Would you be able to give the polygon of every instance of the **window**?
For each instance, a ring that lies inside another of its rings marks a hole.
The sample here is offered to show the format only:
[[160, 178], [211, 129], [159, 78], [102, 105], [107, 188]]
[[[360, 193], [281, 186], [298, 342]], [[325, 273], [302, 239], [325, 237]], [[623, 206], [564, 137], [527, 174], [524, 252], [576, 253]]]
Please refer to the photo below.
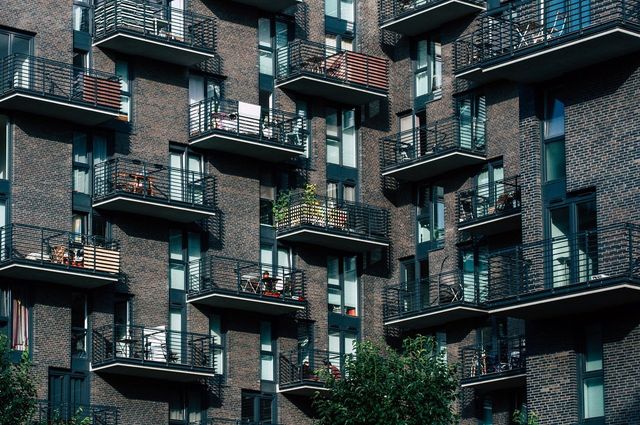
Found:
[[338, 368], [338, 372], [331, 368], [331, 372], [335, 374], [339, 373], [339, 371], [343, 371], [344, 362], [346, 355], [355, 354], [354, 344], [358, 339], [358, 335], [356, 329], [342, 329], [335, 327], [329, 328], [329, 357], [330, 367]]
[[[260, 82], [259, 80], [260, 89], [269, 93], [273, 93], [273, 79], [277, 65], [278, 74], [282, 72], [281, 67], [286, 67], [286, 61], [288, 54], [287, 47], [289, 42], [290, 24], [282, 20], [269, 18], [259, 18], [258, 23], [259, 65]], [[263, 107], [272, 107], [271, 103], [266, 104], [262, 100], [259, 104]], [[276, 59], [276, 51], [278, 55]]]
[[130, 327], [133, 323], [132, 316], [132, 301], [131, 297], [126, 299], [121, 299], [116, 301], [114, 305], [114, 314], [115, 336], [116, 341], [122, 341], [130, 335]]
[[26, 300], [26, 295], [23, 291], [13, 290], [11, 292], [12, 297], [11, 308], [10, 331], [10, 346], [11, 350], [24, 351], [28, 349], [30, 333], [30, 315]]
[[221, 320], [221, 316], [217, 314], [211, 314], [209, 318], [209, 323], [210, 335], [213, 339], [214, 370], [217, 375], [224, 375], [225, 367], [225, 338], [222, 332]]
[[489, 269], [489, 252], [487, 246], [474, 246], [472, 247], [461, 247], [460, 252], [463, 284], [461, 297], [464, 301], [472, 303], [479, 302], [485, 302], [488, 297]]
[[261, 172], [260, 177], [260, 224], [263, 225], [274, 226], [273, 211], [273, 204], [276, 198], [276, 189], [274, 180], [274, 176], [272, 172]]
[[603, 348], [602, 335], [602, 328], [598, 325], [590, 325], [585, 330], [584, 348], [578, 357], [579, 361], [579, 369], [581, 373], [580, 391], [581, 395], [581, 414], [582, 423], [587, 424], [604, 424], [605, 411], [604, 394]]
[[29, 56], [33, 53], [33, 37], [25, 35], [0, 30], [0, 59], [13, 54], [17, 54], [15, 71], [13, 77], [13, 81], [8, 81], [3, 84], [12, 84], [17, 88], [30, 88], [31, 72], [31, 60]]
[[325, 15], [331, 17], [343, 20], [348, 22], [353, 23], [355, 19], [355, 13], [354, 0], [325, 0]]
[[120, 112], [122, 116], [125, 116], [128, 121], [132, 121], [132, 89], [131, 76], [128, 62], [120, 60], [115, 61], [115, 73], [121, 80], [121, 107]]
[[355, 317], [359, 315], [358, 294], [358, 276], [356, 256], [347, 256], [343, 257], [329, 256], [327, 262], [328, 303], [329, 312]]
[[274, 395], [242, 390], [241, 399], [241, 421], [250, 423], [263, 424], [267, 425], [275, 422], [275, 400]]
[[91, 186], [92, 165], [97, 165], [107, 160], [108, 156], [108, 149], [106, 137], [101, 135], [94, 135], [91, 137], [87, 133], [79, 132], [74, 132], [73, 137], [73, 191], [91, 196]]
[[427, 258], [417, 260], [413, 257], [400, 262], [401, 306], [403, 312], [418, 311], [429, 305], [429, 263]]
[[0, 180], [10, 180], [10, 143], [11, 129], [10, 122], [8, 117], [4, 115], [0, 115]]
[[284, 274], [291, 270], [292, 266], [292, 256], [291, 249], [288, 247], [279, 246], [265, 242], [261, 242], [260, 247], [260, 261], [263, 271], [268, 271], [273, 275], [278, 277], [282, 282], [284, 279]]
[[72, 292], [71, 313], [71, 355], [77, 357], [87, 357], [87, 302], [86, 295], [82, 293]]
[[202, 155], [187, 151], [171, 151], [169, 161], [170, 165], [169, 194], [170, 199], [176, 201], [202, 205], [204, 203], [205, 189], [203, 181], [204, 175], [204, 165]]
[[459, 128], [459, 147], [463, 149], [468, 149], [481, 150], [485, 148], [486, 136], [486, 122], [487, 118], [486, 105], [486, 99], [484, 95], [474, 94], [456, 98], [456, 111]]
[[544, 163], [543, 167], [544, 173], [544, 182], [550, 182], [565, 179], [566, 175], [565, 141], [564, 136], [565, 133], [564, 124], [565, 117], [564, 104], [561, 100], [551, 94], [547, 94], [545, 105], [543, 128], [543, 157]]
[[474, 201], [475, 214], [473, 216], [479, 218], [488, 215], [493, 208], [495, 208], [499, 197], [503, 194], [505, 190], [503, 181], [504, 177], [504, 168], [502, 162], [488, 163], [479, 174], [475, 177], [476, 195]]
[[355, 109], [339, 109], [327, 107], [326, 125], [327, 163], [353, 168], [357, 168], [357, 149], [356, 132]]
[[442, 56], [441, 45], [439, 42], [427, 39], [419, 39], [414, 44], [414, 98], [417, 109], [420, 109], [425, 101], [431, 99], [440, 95], [442, 84]]
[[[306, 158], [310, 158], [311, 147], [311, 143], [312, 137], [309, 130], [311, 128], [310, 124], [309, 105], [307, 101], [303, 100], [296, 100], [296, 114], [303, 119], [299, 120], [296, 125], [296, 129], [301, 136], [302, 142], [304, 143], [305, 149], [304, 155]], [[304, 128], [308, 130], [304, 132], [299, 131], [303, 129], [303, 122], [304, 124]]]
[[354, 51], [353, 38], [351, 34], [346, 35], [340, 34], [326, 34], [325, 37], [326, 55], [329, 56], [341, 51]]
[[89, 0], [74, 0], [73, 7], [73, 28], [75, 31], [90, 32], [91, 30], [91, 5]]
[[443, 247], [445, 231], [444, 188], [439, 186], [423, 186], [418, 189], [417, 224], [417, 234], [418, 238], [417, 242], [418, 246], [426, 246], [428, 250]]
[[89, 396], [88, 379], [84, 373], [71, 372], [67, 370], [49, 369], [48, 388], [49, 402], [53, 408], [57, 410], [62, 419], [69, 419], [75, 414], [78, 407], [88, 404]]
[[272, 326], [270, 322], [260, 322], [260, 361], [261, 381], [274, 381], [275, 364], [274, 361], [274, 342], [272, 334]]
[[169, 425], [193, 425], [200, 424], [202, 420], [202, 416], [203, 404], [201, 392], [196, 389], [181, 387], [176, 388], [174, 387], [170, 394], [169, 407]]
[[[180, 291], [186, 291], [186, 277], [188, 273], [189, 264], [193, 261], [200, 260], [202, 250], [201, 237], [200, 233], [184, 231], [179, 229], [171, 229], [169, 237], [170, 255], [170, 268], [169, 285], [171, 290]], [[184, 299], [179, 294], [177, 299]]]

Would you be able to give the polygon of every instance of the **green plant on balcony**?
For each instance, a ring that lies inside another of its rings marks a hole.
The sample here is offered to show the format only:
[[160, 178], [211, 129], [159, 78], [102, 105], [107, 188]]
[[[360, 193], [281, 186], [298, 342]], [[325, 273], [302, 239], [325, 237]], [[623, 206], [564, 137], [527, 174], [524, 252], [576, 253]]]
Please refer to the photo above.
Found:
[[306, 184], [302, 191], [298, 192], [300, 200], [292, 204], [291, 196], [291, 192], [282, 192], [274, 203], [273, 208], [273, 214], [276, 225], [281, 226], [294, 226], [302, 224], [314, 224], [323, 223], [325, 218], [325, 208], [322, 207], [318, 198], [316, 185], [312, 184]]
[[79, 407], [71, 418], [64, 419], [58, 410], [54, 411], [51, 418], [43, 420], [40, 424], [43, 425], [90, 425], [93, 423], [91, 417], [85, 416], [84, 418], [82, 414], [83, 410], [82, 407]]
[[519, 425], [539, 425], [539, 417], [536, 413], [532, 411], [528, 411], [527, 407], [523, 405], [522, 409], [516, 410], [514, 411], [512, 419], [514, 424]]
[[272, 207], [273, 219], [276, 225], [285, 222], [290, 208], [291, 199], [291, 195], [289, 191], [280, 192], [277, 198]]

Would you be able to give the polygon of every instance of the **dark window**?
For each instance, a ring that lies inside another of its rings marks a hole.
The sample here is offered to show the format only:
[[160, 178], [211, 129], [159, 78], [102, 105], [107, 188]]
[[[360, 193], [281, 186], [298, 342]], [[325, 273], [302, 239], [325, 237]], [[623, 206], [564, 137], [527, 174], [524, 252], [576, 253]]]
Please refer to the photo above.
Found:
[[169, 425], [200, 425], [205, 418], [202, 413], [203, 407], [202, 395], [199, 390], [177, 386], [173, 388], [170, 394], [169, 407]]
[[71, 315], [71, 352], [72, 356], [83, 358], [87, 356], [87, 304], [86, 295], [83, 293], [72, 292]]
[[49, 402], [51, 406], [50, 416], [58, 416], [64, 420], [68, 420], [75, 414], [79, 407], [87, 404], [89, 399], [88, 386], [88, 381], [84, 373], [76, 373], [63, 370], [58, 370], [50, 369], [49, 372], [48, 386]]
[[248, 391], [242, 391], [241, 410], [241, 421], [269, 425], [275, 422], [275, 410], [274, 406], [275, 400], [274, 396], [270, 394], [266, 394]]
[[217, 314], [211, 314], [209, 317], [209, 321], [210, 335], [213, 339], [213, 350], [215, 366], [215, 373], [219, 375], [224, 375], [225, 371], [225, 335], [223, 332], [221, 315]]
[[545, 105], [543, 127], [543, 146], [544, 154], [543, 158], [544, 162], [543, 168], [544, 172], [544, 181], [549, 182], [566, 178], [565, 138], [564, 119], [565, 119], [564, 104], [561, 100], [552, 94], [547, 94]]

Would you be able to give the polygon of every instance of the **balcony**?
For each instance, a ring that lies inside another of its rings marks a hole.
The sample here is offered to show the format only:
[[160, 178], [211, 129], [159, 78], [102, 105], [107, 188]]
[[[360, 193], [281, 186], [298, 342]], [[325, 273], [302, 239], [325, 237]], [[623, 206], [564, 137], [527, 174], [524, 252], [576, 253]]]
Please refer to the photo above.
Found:
[[[282, 424], [270, 421], [266, 422], [264, 420], [258, 422], [245, 419], [234, 419], [212, 418], [208, 418], [205, 423], [208, 425], [282, 425]], [[199, 425], [199, 422], [195, 423], [188, 424], [191, 425]]]
[[363, 252], [379, 248], [383, 248], [389, 246], [389, 214], [387, 210], [355, 202], [343, 201], [327, 197], [316, 196], [312, 199], [308, 199], [303, 193], [293, 193], [289, 198], [289, 203], [282, 213], [280, 217], [275, 217], [278, 240], [295, 243], [301, 243], [319, 246], [330, 249], [345, 250], [355, 252]]
[[349, 51], [338, 51], [325, 45], [302, 40], [298, 40], [277, 52], [276, 81], [276, 87], [308, 96], [319, 97], [336, 102], [354, 105], [361, 105], [375, 100], [386, 99], [388, 91], [388, 63], [385, 59]]
[[93, 330], [93, 353], [91, 370], [98, 373], [132, 376], [180, 382], [195, 382], [201, 379], [215, 376], [214, 359], [214, 338], [208, 335], [166, 330], [164, 326], [150, 327], [127, 325], [109, 325]]
[[25, 112], [73, 122], [84, 125], [97, 125], [118, 116], [121, 104], [120, 79], [115, 75], [101, 72], [91, 69], [74, 68], [73, 65], [32, 56], [13, 54], [0, 59], [0, 108]]
[[215, 27], [213, 19], [193, 12], [168, 7], [158, 3], [133, 0], [105, 0], [96, 6], [94, 12], [94, 46], [113, 50], [131, 56], [139, 56], [184, 66], [191, 66], [215, 56]]
[[209, 98], [190, 105], [189, 128], [189, 138], [191, 146], [246, 156], [264, 161], [279, 162], [305, 154], [306, 126], [306, 119], [295, 114], [285, 112], [272, 109], [265, 109], [257, 105], [225, 99]]
[[472, 273], [468, 274], [458, 270], [454, 270], [430, 277], [386, 287], [383, 297], [384, 308], [383, 313], [385, 326], [395, 326], [407, 329], [418, 329], [432, 327], [455, 321], [485, 316], [488, 312], [484, 305], [486, 298], [486, 280]]
[[418, 181], [446, 173], [470, 165], [481, 164], [486, 160], [485, 147], [486, 138], [484, 128], [486, 123], [475, 120], [453, 117], [448, 119], [437, 121], [429, 125], [398, 133], [380, 140], [382, 175], [406, 181]]
[[523, 336], [508, 338], [498, 338], [492, 343], [478, 346], [464, 347], [462, 351], [462, 372], [461, 387], [481, 389], [487, 392], [526, 385], [526, 351], [525, 340]]
[[455, 41], [455, 76], [480, 83], [503, 79], [526, 83], [546, 80], [597, 63], [602, 62], [640, 50], [640, 0], [622, 0], [600, 1], [581, 0], [567, 3], [563, 2], [549, 3], [542, 13], [538, 1], [528, 0], [509, 4], [482, 17], [476, 31]]
[[120, 277], [120, 258], [119, 243], [96, 236], [76, 234], [69, 232], [21, 224], [11, 224], [0, 228], [0, 277], [12, 279], [30, 280], [67, 285], [79, 288], [90, 289], [118, 281]]
[[325, 386], [326, 381], [323, 377], [321, 371], [326, 370], [339, 380], [341, 376], [339, 355], [333, 354], [325, 350], [309, 350], [301, 351], [295, 350], [288, 353], [280, 355], [279, 362], [279, 388], [278, 392], [285, 395], [306, 396], [310, 397], [319, 392], [321, 393], [330, 391]]
[[271, 1], [259, 0], [231, 0], [234, 2], [243, 4], [263, 10], [270, 12], [278, 12], [288, 8], [302, 3], [302, 0], [275, 0]]
[[[581, 233], [556, 237], [523, 245], [493, 254], [490, 260], [489, 301], [491, 313], [531, 319], [589, 312], [604, 308], [640, 301], [640, 226], [632, 224], [616, 224]], [[495, 270], [499, 264], [501, 270]]]
[[220, 308], [228, 308], [254, 312], [271, 315], [279, 315], [306, 309], [305, 292], [305, 277], [302, 271], [281, 267], [275, 269], [270, 265], [265, 265], [242, 260], [220, 257], [209, 256], [193, 261], [189, 265], [189, 284], [187, 302], [194, 304]]
[[409, 36], [414, 36], [431, 31], [447, 23], [466, 16], [486, 10], [486, 1], [478, 0], [382, 0], [380, 10], [380, 28]]
[[458, 192], [458, 227], [459, 231], [489, 235], [517, 229], [520, 225], [521, 205], [521, 187], [518, 180], [518, 175], [489, 184], [479, 185], [472, 189]]
[[94, 184], [93, 207], [105, 210], [150, 216], [180, 222], [191, 222], [215, 215], [215, 178], [207, 174], [122, 158], [116, 158], [97, 164], [94, 169]]
[[45, 400], [37, 400], [36, 409], [33, 417], [29, 425], [54, 424], [74, 424], [117, 425], [119, 413], [117, 408], [112, 406], [87, 405], [72, 403], [55, 403]]

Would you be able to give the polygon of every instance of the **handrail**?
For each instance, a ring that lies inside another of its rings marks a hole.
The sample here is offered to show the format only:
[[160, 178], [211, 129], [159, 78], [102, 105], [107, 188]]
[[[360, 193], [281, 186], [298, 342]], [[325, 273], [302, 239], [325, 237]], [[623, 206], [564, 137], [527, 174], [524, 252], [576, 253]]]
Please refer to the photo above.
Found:
[[135, 0], [106, 0], [96, 5], [94, 13], [94, 35], [97, 42], [119, 32], [127, 32], [171, 44], [181, 45], [209, 52], [213, 52], [215, 48], [216, 28], [213, 18], [202, 15], [186, 10], [173, 8], [151, 2]]
[[340, 368], [343, 358], [338, 354], [329, 352], [328, 350], [310, 349], [300, 349], [280, 354], [279, 363], [279, 384], [283, 387], [307, 383], [324, 384], [325, 380], [320, 372], [324, 370], [331, 374], [338, 379], [342, 376], [342, 372]]
[[91, 69], [79, 68], [69, 64], [44, 58], [16, 53], [0, 59], [0, 97], [12, 92], [24, 92], [51, 99], [64, 101], [84, 106], [88, 105], [110, 111], [119, 111], [121, 104], [121, 79], [116, 75]]
[[38, 425], [45, 423], [60, 423], [68, 421], [74, 418], [81, 422], [86, 418], [89, 419], [91, 424], [100, 425], [118, 425], [119, 413], [117, 407], [111, 406], [90, 404], [52, 402], [47, 400], [37, 400], [35, 413], [31, 423]]
[[[446, 1], [444, 0], [381, 0], [380, 5], [379, 21], [381, 25], [399, 18], [405, 17], [431, 7], [435, 7]], [[465, 1], [482, 6], [486, 5], [484, 0], [466, 0]]]
[[490, 183], [479, 185], [471, 189], [461, 191], [457, 193], [458, 203], [458, 224], [464, 224], [485, 218], [492, 217], [513, 212], [519, 209], [521, 205], [521, 187], [518, 176], [513, 176]]
[[481, 345], [466, 346], [461, 349], [462, 355], [462, 380], [468, 380], [494, 376], [500, 374], [512, 373], [526, 370], [526, 345], [524, 336], [523, 335], [506, 338], [499, 338], [492, 342]]
[[212, 210], [216, 207], [216, 182], [214, 176], [201, 172], [169, 167], [162, 165], [124, 158], [114, 158], [94, 165], [94, 196], [96, 200], [104, 199], [117, 194], [123, 194], [169, 204], [189, 205], [190, 207]]

